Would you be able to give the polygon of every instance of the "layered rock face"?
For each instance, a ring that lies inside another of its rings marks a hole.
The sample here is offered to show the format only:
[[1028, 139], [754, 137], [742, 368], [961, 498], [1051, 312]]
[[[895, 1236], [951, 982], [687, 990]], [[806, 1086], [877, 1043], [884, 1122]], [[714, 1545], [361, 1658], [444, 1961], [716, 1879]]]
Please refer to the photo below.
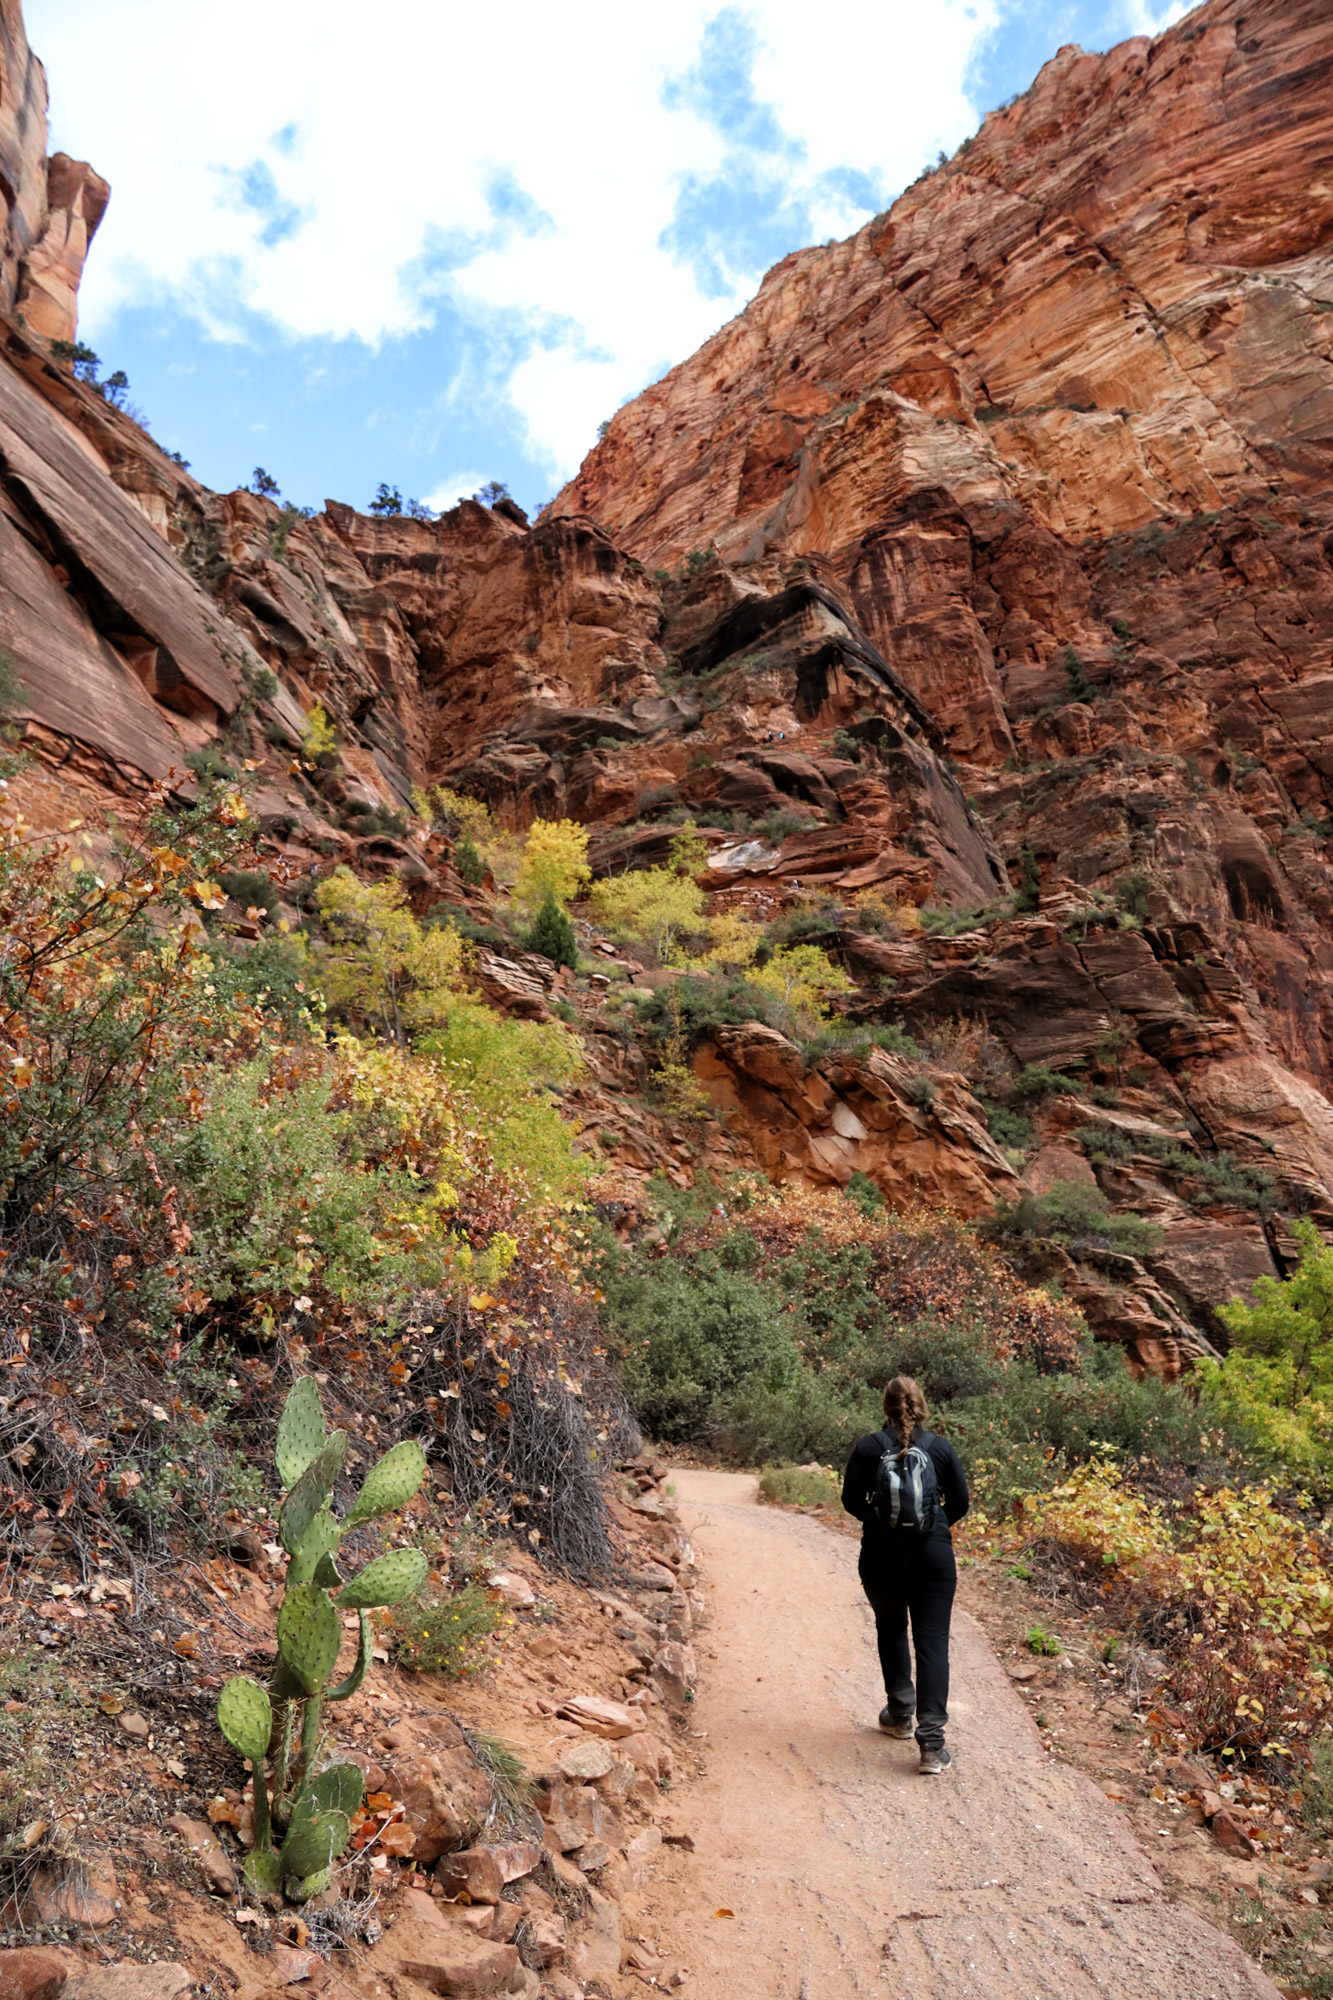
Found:
[[71, 340], [75, 331], [78, 287], [86, 254], [109, 200], [109, 185], [85, 162], [74, 161], [62, 153], [46, 158], [47, 92], [44, 69], [28, 47], [20, 0], [0, 0], [0, 202], [4, 203], [3, 238], [0, 242], [0, 312], [19, 315], [41, 338]]
[[[1159, 1252], [1031, 1251], [1033, 1277], [1060, 1279], [1100, 1333], [1166, 1373], [1223, 1333], [1216, 1306], [1290, 1260], [1296, 1214], [1333, 1226], [1333, 714], [1333, 16], [1321, 0], [1215, 0], [1165, 35], [1094, 56], [1065, 48], [1021, 99], [850, 241], [786, 258], [738, 320], [619, 414], [577, 478], [534, 526], [511, 504], [464, 503], [437, 522], [371, 518], [332, 501], [309, 519], [247, 493], [211, 494], [49, 351], [72, 333], [77, 274], [107, 191], [89, 168], [45, 158], [45, 86], [13, 0], [0, 0], [0, 180], [9, 212], [0, 279], [0, 634], [25, 690], [10, 719], [40, 760], [24, 780], [33, 810], [58, 818], [71, 791], [120, 792], [218, 756], [257, 765], [257, 809], [282, 872], [309, 877], [337, 861], [405, 874], [420, 908], [469, 898], [438, 838], [411, 821], [415, 787], [447, 779], [520, 829], [538, 815], [587, 821], [597, 873], [661, 863], [686, 812], [706, 834], [711, 907], [763, 921], [794, 913], [856, 981], [845, 1029], [891, 1024], [916, 1038], [917, 1055], [843, 1039], [815, 1060], [769, 1026], [732, 1022], [702, 1036], [692, 1061], [715, 1114], [685, 1128], [644, 1094], [649, 1055], [602, 1016], [600, 992], [521, 952], [479, 951], [477, 977], [492, 1001], [532, 1018], [575, 1000], [592, 1066], [567, 1103], [629, 1196], [654, 1168], [685, 1182], [702, 1166], [841, 1185], [863, 1172], [895, 1203], [927, 1199], [968, 1213], [1073, 1180], [1160, 1224]], [[294, 756], [317, 702], [338, 726], [342, 768], [318, 774]], [[1065, 1077], [1014, 1097], [1018, 1071]], [[630, 960], [616, 974], [650, 986], [660, 975]]]

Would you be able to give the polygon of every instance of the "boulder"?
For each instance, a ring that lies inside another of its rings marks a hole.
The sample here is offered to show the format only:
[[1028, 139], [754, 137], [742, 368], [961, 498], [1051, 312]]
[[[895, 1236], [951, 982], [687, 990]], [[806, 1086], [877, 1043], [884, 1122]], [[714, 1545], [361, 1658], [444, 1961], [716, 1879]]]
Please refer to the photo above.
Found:
[[11, 1950], [0, 1950], [0, 2000], [56, 2000], [65, 1988], [67, 1973], [64, 1962], [55, 1952], [39, 1948], [25, 1947]]
[[216, 1894], [227, 1897], [235, 1897], [237, 1881], [234, 1865], [210, 1824], [182, 1814], [175, 1814], [166, 1823], [182, 1839], [205, 1883]]
[[574, 1721], [591, 1734], [615, 1740], [632, 1734], [638, 1726], [638, 1717], [620, 1704], [590, 1696], [577, 1696], [565, 1703], [559, 1711], [562, 1718]]
[[[595, 1736], [588, 1740], [578, 1741], [562, 1746], [555, 1759], [556, 1767], [564, 1778], [577, 1782], [591, 1782], [608, 1775], [614, 1767], [616, 1759], [607, 1741]], [[636, 1723], [631, 1720], [627, 1737], [636, 1727]]]

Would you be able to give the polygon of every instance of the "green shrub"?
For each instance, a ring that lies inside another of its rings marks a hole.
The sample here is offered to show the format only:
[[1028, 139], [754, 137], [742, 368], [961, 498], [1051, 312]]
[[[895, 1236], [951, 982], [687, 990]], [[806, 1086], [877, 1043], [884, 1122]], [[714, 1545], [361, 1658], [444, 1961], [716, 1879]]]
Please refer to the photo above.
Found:
[[884, 1196], [875, 1182], [866, 1174], [857, 1169], [852, 1175], [844, 1191], [867, 1214], [883, 1211], [887, 1205]]
[[671, 1003], [663, 992], [635, 997], [641, 1024], [660, 1040], [674, 1032], [673, 1015], [678, 1007], [679, 1030], [688, 1048], [716, 1027], [758, 1021], [777, 1026], [780, 1009], [776, 996], [738, 974], [713, 975], [685, 974], [670, 985]]
[[575, 968], [578, 962], [577, 941], [572, 922], [567, 912], [552, 894], [547, 894], [538, 911], [526, 939], [528, 950], [548, 958], [554, 965]]
[[1030, 1120], [1005, 1106], [986, 1106], [987, 1128], [990, 1136], [1003, 1148], [1027, 1151], [1034, 1145], [1034, 1134]]
[[1206, 1398], [1213, 1408], [1259, 1429], [1274, 1454], [1326, 1495], [1333, 1486], [1333, 1250], [1310, 1222], [1297, 1221], [1292, 1228], [1301, 1250], [1297, 1268], [1288, 1278], [1258, 1277], [1250, 1303], [1235, 1298], [1219, 1310], [1233, 1343], [1222, 1364], [1206, 1363], [1201, 1370]]
[[504, 1620], [504, 1606], [479, 1582], [470, 1582], [455, 1590], [435, 1589], [394, 1608], [390, 1627], [396, 1664], [410, 1671], [456, 1678], [479, 1671], [492, 1655], [486, 1641], [500, 1629]]
[[751, 823], [753, 832], [771, 844], [779, 843], [789, 835], [808, 830], [815, 821], [812, 812], [795, 810], [791, 808], [775, 808]]
[[217, 741], [210, 742], [187, 753], [184, 760], [187, 767], [198, 777], [206, 782], [226, 782], [235, 781], [238, 775], [235, 767], [231, 764]]
[[828, 1467], [789, 1467], [766, 1467], [759, 1477], [759, 1497], [762, 1502], [774, 1505], [804, 1507], [840, 1507], [841, 1483], [838, 1474]]
[[1020, 853], [1020, 876], [1014, 899], [1013, 908], [1015, 913], [1026, 913], [1038, 910], [1040, 906], [1041, 879], [1039, 863], [1031, 846], [1025, 846]]
[[1040, 1656], [1055, 1657], [1060, 1655], [1062, 1648], [1059, 1641], [1039, 1625], [1033, 1625], [1025, 1634], [1024, 1642], [1030, 1651]]
[[740, 1401], [756, 1393], [793, 1392], [804, 1367], [783, 1302], [754, 1279], [725, 1268], [717, 1258], [662, 1264], [637, 1275], [609, 1275], [604, 1281], [609, 1313], [623, 1344], [625, 1385], [638, 1415], [654, 1437], [672, 1441], [705, 1435], [726, 1423]]
[[1078, 1085], [1063, 1074], [1040, 1065], [1027, 1065], [1020, 1070], [1012, 1083], [1009, 1094], [1012, 1102], [1019, 1103], [1037, 1102], [1052, 1094], [1078, 1095]]
[[837, 1022], [801, 1045], [807, 1062], [814, 1064], [829, 1056], [839, 1056], [861, 1061], [875, 1048], [919, 1061], [923, 1053], [918, 1043], [897, 1024], [889, 1023], [872, 1026], [860, 1026], [845, 1022]]
[[276, 917], [279, 905], [277, 892], [270, 875], [260, 870], [222, 871], [217, 878], [220, 886], [229, 898], [244, 910], [249, 907], [261, 908], [270, 920]]
[[410, 1264], [386, 1255], [373, 1227], [381, 1206], [407, 1200], [413, 1191], [409, 1176], [378, 1172], [367, 1159], [352, 1114], [333, 1108], [331, 1078], [319, 1075], [284, 1089], [274, 1080], [268, 1060], [262, 1055], [240, 1065], [218, 1082], [206, 1111], [184, 1143], [175, 1165], [188, 1194], [196, 1269], [202, 1288], [217, 1300], [304, 1292], [315, 1277], [326, 1291], [363, 1306], [383, 1301], [410, 1276]]
[[464, 831], [457, 839], [453, 852], [453, 863], [459, 875], [466, 885], [474, 888], [482, 886], [487, 878], [488, 870], [470, 832]]
[[553, 1091], [576, 1080], [585, 1067], [579, 1043], [560, 1024], [513, 1021], [478, 1003], [461, 1001], [450, 1009], [445, 1025], [420, 1039], [419, 1050], [445, 1064], [464, 1098], [481, 1113], [494, 1161], [502, 1172], [515, 1175], [547, 1197], [563, 1198], [575, 1193], [587, 1176], [588, 1162], [573, 1149], [574, 1127], [561, 1117]]
[[1141, 922], [1146, 921], [1149, 914], [1148, 899], [1152, 889], [1151, 877], [1136, 871], [1119, 878], [1114, 885], [1112, 893], [1116, 906], [1121, 912], [1136, 918]]
[[999, 1202], [985, 1226], [985, 1233], [995, 1237], [1028, 1235], [1049, 1238], [1076, 1248], [1104, 1248], [1135, 1255], [1149, 1254], [1161, 1247], [1164, 1232], [1157, 1226], [1131, 1214], [1113, 1212], [1100, 1189], [1082, 1181], [1058, 1181], [1040, 1195], [1025, 1193], [1012, 1205]]
[[1062, 660], [1067, 679], [1067, 700], [1077, 703], [1090, 704], [1096, 700], [1096, 688], [1088, 677], [1082, 661], [1072, 643], [1065, 647]]
[[12, 656], [7, 650], [0, 648], [0, 719], [13, 710], [26, 704], [27, 691], [20, 680], [14, 666]]

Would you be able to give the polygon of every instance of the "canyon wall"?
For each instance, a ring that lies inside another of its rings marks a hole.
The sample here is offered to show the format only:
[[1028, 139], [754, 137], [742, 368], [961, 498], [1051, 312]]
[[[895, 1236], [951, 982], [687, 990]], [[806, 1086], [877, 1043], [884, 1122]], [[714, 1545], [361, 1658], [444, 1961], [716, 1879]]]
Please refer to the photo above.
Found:
[[[646, 1059], [599, 1015], [606, 995], [522, 953], [479, 953], [489, 997], [529, 1015], [576, 1003], [593, 1070], [567, 1102], [622, 1187], [756, 1164], [777, 1177], [844, 1185], [864, 1172], [896, 1203], [926, 1198], [967, 1212], [1073, 1180], [1161, 1226], [1159, 1253], [1030, 1252], [1138, 1362], [1170, 1371], [1223, 1333], [1216, 1305], [1291, 1259], [1297, 1215], [1333, 1228], [1333, 501], [1333, 14], [1322, 0], [1214, 0], [1163, 35], [1095, 55], [1064, 48], [1020, 98], [850, 240], [786, 257], [741, 316], [616, 415], [577, 476], [534, 525], [511, 503], [465, 502], [438, 521], [370, 517], [332, 501], [311, 518], [247, 493], [212, 494], [51, 349], [74, 336], [77, 281], [108, 190], [88, 166], [45, 152], [45, 83], [14, 0], [0, 0], [0, 188], [8, 210], [0, 277], [0, 640], [22, 685], [6, 727], [35, 755], [20, 783], [35, 816], [129, 792], [174, 770], [185, 795], [208, 760], [254, 763], [256, 806], [279, 874], [306, 881], [339, 860], [407, 878], [418, 904], [489, 909], [413, 811], [414, 788], [447, 778], [514, 826], [567, 813], [591, 825], [598, 872], [659, 863], [687, 811], [705, 832], [711, 905], [764, 919], [797, 912], [855, 980], [846, 1028], [892, 1025], [916, 1039], [916, 1056], [850, 1045], [813, 1059], [760, 1023], [716, 1025], [692, 1055], [713, 1116], [682, 1126], [645, 1095]], [[1032, 1097], [1020, 1146], [992, 1109], [1022, 1070], [1066, 1079]], [[316, 703], [338, 727], [341, 768], [320, 772], [298, 753]], [[660, 974], [627, 960], [621, 973], [650, 987]]]

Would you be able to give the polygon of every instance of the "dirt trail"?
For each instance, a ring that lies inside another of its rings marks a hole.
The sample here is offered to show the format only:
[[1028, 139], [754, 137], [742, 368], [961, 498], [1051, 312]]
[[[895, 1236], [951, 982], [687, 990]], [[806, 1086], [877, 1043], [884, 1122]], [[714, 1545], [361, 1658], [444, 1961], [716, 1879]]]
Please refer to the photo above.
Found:
[[1278, 1990], [1223, 1934], [1165, 1896], [1149, 1861], [1089, 1779], [1049, 1756], [983, 1633], [966, 1615], [955, 1614], [950, 1739], [955, 1768], [936, 1780], [919, 1777], [915, 1744], [886, 1738], [874, 1727], [880, 1696], [871, 1620], [855, 1577], [856, 1545], [811, 1519], [756, 1505], [756, 1481], [745, 1475], [683, 1470], [673, 1477], [709, 1590], [712, 1623], [699, 1636], [702, 1683], [693, 1726], [707, 1732], [704, 1775], [681, 1794], [679, 1818], [697, 1846], [663, 1868], [651, 1913], [664, 1950], [691, 1973], [685, 1991], [696, 2000], [832, 2000], [891, 1991], [920, 2000], [1189, 2000], [1278, 2000]]

